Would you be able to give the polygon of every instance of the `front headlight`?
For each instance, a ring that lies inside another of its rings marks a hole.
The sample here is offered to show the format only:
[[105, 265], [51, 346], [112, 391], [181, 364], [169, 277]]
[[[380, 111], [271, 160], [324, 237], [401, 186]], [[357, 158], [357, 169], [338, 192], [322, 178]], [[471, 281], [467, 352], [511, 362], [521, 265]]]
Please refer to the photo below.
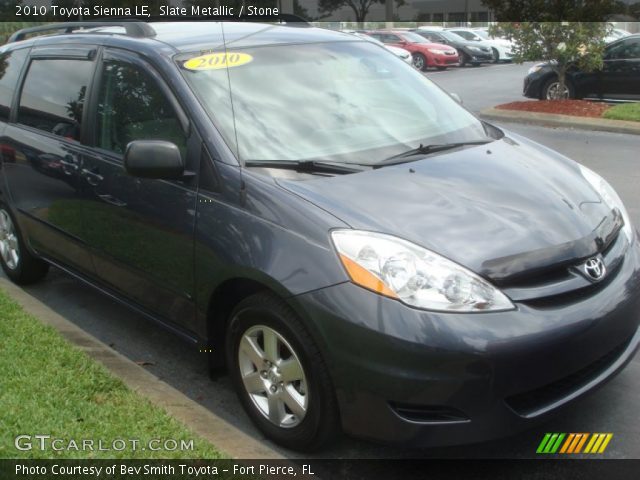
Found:
[[432, 53], [435, 54], [444, 55], [446, 52], [443, 50], [438, 49], [434, 49], [428, 48], [427, 50]]
[[354, 283], [383, 295], [400, 300], [409, 305], [424, 309], [449, 312], [481, 312], [507, 310], [515, 308], [507, 296], [483, 279], [467, 269], [435, 253], [412, 243], [390, 235], [365, 231], [349, 230], [334, 230], [331, 235], [342, 263]]
[[579, 165], [582, 175], [591, 185], [610, 209], [617, 209], [622, 216], [624, 223], [623, 230], [630, 244], [631, 243], [634, 235], [631, 221], [622, 201], [614, 189], [599, 175], [583, 165]]
[[528, 74], [532, 74], [537, 72], [545, 65], [543, 64], [538, 64], [533, 66], [528, 70]]

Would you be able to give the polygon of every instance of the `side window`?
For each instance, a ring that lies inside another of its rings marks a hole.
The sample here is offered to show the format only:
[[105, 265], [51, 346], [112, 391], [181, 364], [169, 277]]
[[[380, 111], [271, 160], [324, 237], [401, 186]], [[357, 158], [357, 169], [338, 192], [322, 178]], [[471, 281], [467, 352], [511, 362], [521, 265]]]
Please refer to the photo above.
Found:
[[635, 38], [622, 41], [607, 49], [605, 56], [606, 59], [635, 59], [640, 58], [640, 39]]
[[100, 148], [123, 155], [128, 143], [135, 140], [165, 140], [175, 143], [184, 155], [186, 148], [186, 140], [180, 123], [174, 109], [152, 77], [138, 66], [119, 60], [105, 60], [98, 95], [96, 145]]
[[27, 57], [28, 49], [21, 49], [8, 52], [0, 55], [0, 121], [4, 122], [8, 121], [14, 92], [18, 86], [17, 84], [21, 70]]
[[456, 30], [452, 31], [452, 32], [464, 38], [464, 39], [472, 41], [472, 40], [476, 40], [475, 35], [469, 32], [465, 31], [454, 31]]
[[21, 124], [33, 127], [43, 131], [78, 141], [81, 134], [81, 124], [86, 91], [92, 75], [94, 66], [93, 62], [86, 60], [60, 59], [34, 59], [30, 64], [21, 95], [17, 121]]

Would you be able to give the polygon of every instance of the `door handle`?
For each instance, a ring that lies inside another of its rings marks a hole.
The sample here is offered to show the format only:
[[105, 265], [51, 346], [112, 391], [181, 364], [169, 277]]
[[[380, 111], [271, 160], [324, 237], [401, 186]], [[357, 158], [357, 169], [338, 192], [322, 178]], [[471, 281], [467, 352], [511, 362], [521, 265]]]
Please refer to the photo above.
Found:
[[67, 175], [71, 175], [79, 169], [78, 163], [76, 159], [70, 155], [66, 155], [62, 160], [61, 158], [60, 163], [63, 167], [63, 172]]
[[87, 169], [83, 169], [82, 168], [81, 173], [85, 178], [88, 184], [92, 186], [98, 186], [100, 182], [104, 181], [104, 177], [98, 173]]
[[99, 198], [105, 202], [109, 204], [113, 205], [117, 207], [123, 207], [127, 206], [127, 203], [116, 198], [109, 194], [105, 194], [101, 195], [98, 195]]

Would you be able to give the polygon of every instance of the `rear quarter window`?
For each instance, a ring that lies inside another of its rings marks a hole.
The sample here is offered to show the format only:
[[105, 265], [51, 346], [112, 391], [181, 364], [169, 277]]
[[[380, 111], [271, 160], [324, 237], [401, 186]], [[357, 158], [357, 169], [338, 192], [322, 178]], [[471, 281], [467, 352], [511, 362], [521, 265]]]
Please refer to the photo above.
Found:
[[0, 121], [6, 122], [9, 118], [11, 107], [13, 97], [21, 71], [27, 57], [28, 49], [21, 49], [19, 50], [14, 50], [0, 54]]
[[80, 140], [81, 125], [86, 93], [93, 71], [94, 65], [92, 61], [69, 59], [34, 59], [29, 67], [21, 94], [18, 116], [18, 123], [73, 140]]

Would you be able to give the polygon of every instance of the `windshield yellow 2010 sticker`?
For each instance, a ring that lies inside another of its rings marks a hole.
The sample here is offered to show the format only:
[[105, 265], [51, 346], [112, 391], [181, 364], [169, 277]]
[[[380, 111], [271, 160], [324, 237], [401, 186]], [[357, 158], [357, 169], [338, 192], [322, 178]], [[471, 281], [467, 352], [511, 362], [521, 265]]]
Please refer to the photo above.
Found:
[[235, 67], [247, 64], [253, 60], [252, 56], [246, 53], [237, 52], [213, 53], [191, 58], [184, 63], [184, 68], [191, 70], [211, 70]]

